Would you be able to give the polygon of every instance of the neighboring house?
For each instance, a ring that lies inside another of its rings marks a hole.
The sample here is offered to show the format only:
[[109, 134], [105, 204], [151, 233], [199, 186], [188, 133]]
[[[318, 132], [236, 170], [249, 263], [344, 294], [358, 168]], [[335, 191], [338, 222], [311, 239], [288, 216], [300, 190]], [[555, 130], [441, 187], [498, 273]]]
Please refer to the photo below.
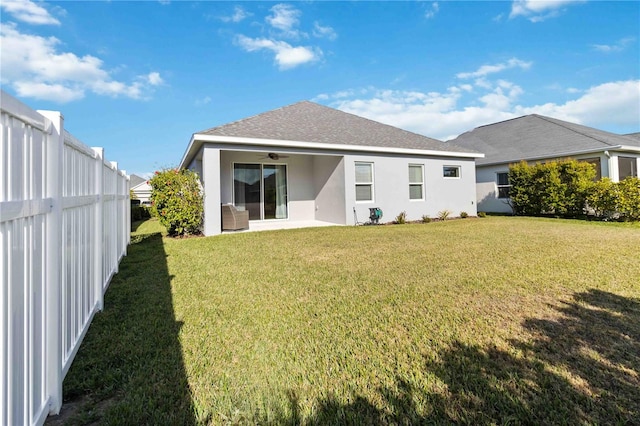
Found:
[[151, 205], [151, 186], [149, 185], [147, 180], [143, 180], [143, 181], [134, 186], [133, 184], [129, 187], [138, 200], [140, 200], [140, 204], [147, 205]]
[[133, 175], [130, 175], [130, 188], [132, 188], [146, 181], [146, 179], [142, 177], [135, 174], [131, 174]]
[[479, 211], [512, 213], [508, 201], [509, 188], [508, 175], [509, 166], [522, 160], [533, 163], [571, 158], [591, 163], [596, 166], [597, 178], [608, 177], [615, 181], [621, 180], [628, 176], [637, 176], [640, 164], [640, 139], [637, 134], [627, 135], [619, 135], [581, 125], [534, 114], [483, 126], [465, 133], [450, 141], [456, 145], [485, 153], [485, 157], [477, 160], [476, 165], [477, 198]]
[[436, 216], [440, 210], [448, 210], [456, 217], [463, 211], [474, 216], [477, 212], [475, 202], [475, 159], [483, 156], [479, 153], [307, 101], [298, 103], [193, 134], [179, 167], [193, 169], [200, 175], [205, 193], [205, 212], [204, 235], [221, 234], [221, 204], [233, 204], [240, 210], [248, 210], [250, 221], [270, 222], [325, 222], [343, 225], [354, 225], [354, 212], [363, 223], [369, 216], [369, 208], [380, 207], [384, 214], [383, 222], [391, 221], [404, 210], [408, 220], [418, 220], [424, 215]]

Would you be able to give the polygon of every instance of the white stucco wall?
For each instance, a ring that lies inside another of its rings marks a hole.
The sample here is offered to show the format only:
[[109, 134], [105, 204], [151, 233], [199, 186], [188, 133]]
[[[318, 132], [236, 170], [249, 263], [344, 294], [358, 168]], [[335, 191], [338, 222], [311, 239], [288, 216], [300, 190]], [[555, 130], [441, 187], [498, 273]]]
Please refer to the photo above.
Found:
[[[475, 164], [473, 159], [455, 158], [365, 155], [347, 155], [344, 160], [345, 166], [346, 224], [354, 224], [353, 210], [355, 206], [359, 222], [365, 222], [369, 216], [369, 207], [380, 207], [384, 215], [381, 222], [391, 222], [404, 210], [408, 221], [420, 220], [424, 214], [434, 218], [443, 210], [449, 210], [452, 217], [458, 217], [462, 211], [474, 217], [477, 213], [475, 187]], [[355, 201], [355, 163], [360, 161], [374, 163], [374, 200], [370, 202]], [[425, 196], [423, 200], [409, 200], [409, 164], [424, 164], [424, 190]], [[460, 178], [443, 178], [443, 168], [445, 166], [460, 166], [461, 171]]]
[[340, 156], [313, 156], [314, 183], [316, 197], [315, 200], [315, 219], [317, 220], [339, 224], [346, 224], [345, 209], [345, 188], [344, 159]]
[[[305, 151], [281, 153], [282, 157], [277, 160], [266, 159], [264, 150], [207, 144], [189, 167], [201, 173], [205, 194], [205, 235], [215, 235], [221, 232], [220, 203], [233, 203], [233, 163], [274, 164], [287, 164], [287, 169], [289, 221], [319, 220], [339, 224], [353, 225], [355, 221], [353, 211], [355, 206], [360, 223], [366, 221], [369, 215], [369, 207], [379, 207], [384, 211], [382, 222], [391, 222], [402, 211], [407, 212], [407, 220], [419, 220], [424, 214], [435, 218], [441, 210], [449, 210], [454, 218], [464, 211], [472, 216], [477, 214], [475, 187], [475, 163], [473, 159], [463, 158], [422, 157], [403, 155], [365, 155], [354, 153]], [[359, 161], [374, 163], [374, 202], [355, 202], [355, 163]], [[422, 164], [424, 168], [424, 200], [409, 200], [409, 164]], [[443, 167], [445, 166], [460, 166], [460, 178], [443, 178]]]

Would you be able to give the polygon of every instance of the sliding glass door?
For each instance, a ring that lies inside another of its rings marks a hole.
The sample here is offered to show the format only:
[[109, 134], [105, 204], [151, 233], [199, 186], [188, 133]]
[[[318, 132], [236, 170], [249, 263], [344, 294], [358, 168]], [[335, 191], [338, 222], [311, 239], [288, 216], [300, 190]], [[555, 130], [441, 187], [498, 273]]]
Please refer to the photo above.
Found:
[[287, 203], [287, 186], [286, 165], [262, 164], [244, 164], [236, 163], [234, 167], [234, 204], [238, 207], [244, 207], [249, 213], [249, 220], [274, 219], [284, 219], [288, 218]]

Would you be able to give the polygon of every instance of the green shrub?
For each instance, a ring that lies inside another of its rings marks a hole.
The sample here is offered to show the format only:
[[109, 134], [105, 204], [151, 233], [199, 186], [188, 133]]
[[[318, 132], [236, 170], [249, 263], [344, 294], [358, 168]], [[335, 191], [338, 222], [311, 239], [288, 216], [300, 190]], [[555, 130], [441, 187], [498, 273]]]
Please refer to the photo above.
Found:
[[466, 218], [468, 217], [468, 213], [463, 211], [463, 212], [460, 213], [460, 218]]
[[427, 215], [423, 215], [422, 218], [421, 217], [423, 223], [429, 223], [433, 220]]
[[482, 212], [478, 212], [477, 214], [477, 217], [481, 218], [485, 218], [486, 217], [486, 213], [481, 211]]
[[617, 184], [619, 200], [618, 201], [618, 211], [622, 217], [626, 220], [636, 221], [640, 220], [640, 178], [634, 177], [628, 177]]
[[151, 217], [150, 209], [148, 207], [144, 206], [137, 204], [139, 205], [132, 205], [131, 208], [131, 221], [133, 222], [148, 219]]
[[605, 219], [615, 219], [619, 218], [625, 220], [636, 221], [640, 220], [640, 179], [635, 177], [629, 177], [617, 183], [612, 182], [609, 178], [604, 178], [595, 183], [592, 191], [587, 200], [589, 208], [592, 208], [596, 216]]
[[575, 160], [564, 160], [540, 164], [530, 165], [523, 161], [510, 167], [509, 175], [510, 189], [510, 204], [516, 214], [534, 216], [545, 214], [553, 214], [561, 216], [578, 216], [584, 212], [587, 198], [593, 188], [593, 180], [595, 176], [595, 168], [592, 164]]
[[154, 174], [148, 183], [152, 188], [151, 197], [153, 214], [167, 230], [169, 236], [199, 234], [203, 218], [203, 198], [197, 173], [187, 169], [165, 169]]
[[394, 223], [399, 224], [405, 224], [406, 222], [406, 212], [404, 211], [397, 215], [394, 221]]
[[447, 220], [451, 213], [449, 210], [443, 210], [439, 212], [438, 213], [438, 219], [441, 220]]
[[597, 217], [604, 218], [610, 218], [615, 215], [617, 208], [619, 195], [617, 185], [607, 177], [606, 177], [594, 183], [591, 192], [587, 198], [587, 204], [594, 212]]

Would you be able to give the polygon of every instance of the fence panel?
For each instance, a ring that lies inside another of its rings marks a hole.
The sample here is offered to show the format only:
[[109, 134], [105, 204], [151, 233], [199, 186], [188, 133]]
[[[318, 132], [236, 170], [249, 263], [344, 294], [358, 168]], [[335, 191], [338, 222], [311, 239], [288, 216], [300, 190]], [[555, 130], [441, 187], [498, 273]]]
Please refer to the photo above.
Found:
[[88, 329], [93, 317], [103, 306], [103, 295], [129, 243], [129, 178], [112, 163], [105, 162], [102, 149], [89, 148], [64, 130], [62, 114], [52, 111], [34, 111], [2, 91], [0, 106], [0, 275], [3, 284], [0, 293], [0, 327], [1, 331], [0, 372], [0, 424], [42, 424], [49, 413], [58, 413], [62, 400], [62, 382]]

